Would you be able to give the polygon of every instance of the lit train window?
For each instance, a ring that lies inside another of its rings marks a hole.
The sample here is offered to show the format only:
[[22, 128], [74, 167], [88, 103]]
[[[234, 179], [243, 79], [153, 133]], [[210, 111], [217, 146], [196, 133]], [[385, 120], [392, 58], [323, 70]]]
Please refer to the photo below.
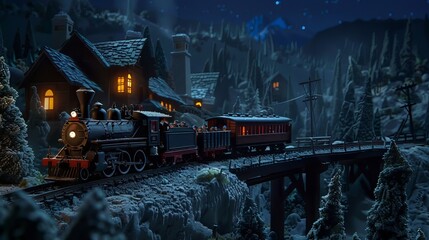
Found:
[[48, 89], [45, 93], [44, 100], [44, 109], [47, 110], [53, 110], [54, 106], [54, 95], [52, 90]]

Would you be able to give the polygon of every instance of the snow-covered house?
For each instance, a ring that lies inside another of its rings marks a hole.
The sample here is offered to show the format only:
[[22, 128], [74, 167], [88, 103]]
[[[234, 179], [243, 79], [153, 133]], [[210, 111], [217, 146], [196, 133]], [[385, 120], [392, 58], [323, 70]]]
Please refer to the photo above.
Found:
[[216, 86], [219, 80], [220, 74], [219, 72], [204, 72], [202, 73], [193, 73], [190, 75], [191, 83], [191, 95], [194, 100], [194, 104], [198, 107], [202, 107], [203, 106], [208, 109], [214, 107], [215, 101], [215, 94], [214, 94]]
[[[26, 73], [21, 87], [26, 89], [26, 102], [30, 102], [31, 94], [31, 86], [36, 86], [43, 105], [47, 113], [47, 120], [57, 120], [59, 114], [63, 111], [70, 111], [75, 107], [79, 106], [75, 93], [76, 89], [83, 87], [89, 87], [96, 91], [94, 101], [102, 102], [107, 107], [114, 103], [118, 106], [145, 103], [150, 102], [152, 106], [164, 107], [170, 111], [185, 103], [161, 78], [155, 78], [154, 58], [150, 44], [146, 38], [93, 43], [80, 34], [75, 30], [58, 51], [57, 50], [45, 47], [39, 57]], [[26, 111], [27, 117], [29, 112], [29, 104], [27, 104]]]

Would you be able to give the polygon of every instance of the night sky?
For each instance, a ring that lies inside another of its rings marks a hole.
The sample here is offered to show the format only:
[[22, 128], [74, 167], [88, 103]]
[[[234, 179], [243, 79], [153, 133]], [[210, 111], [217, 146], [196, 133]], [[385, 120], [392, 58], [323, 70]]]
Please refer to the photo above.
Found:
[[263, 15], [266, 21], [269, 21], [281, 17], [295, 29], [312, 33], [319, 31], [338, 24], [345, 21], [352, 21], [358, 19], [362, 19], [366, 20], [375, 19], [423, 18], [429, 11], [429, 0], [244, 0], [206, 0], [202, 1], [188, 0], [151, 0], [138, 2], [139, 8], [144, 7], [161, 11], [164, 15], [177, 16], [181, 18], [190, 19], [206, 22], [217, 21], [223, 18], [228, 21], [236, 21], [240, 23], [243, 21], [248, 21], [255, 16]]

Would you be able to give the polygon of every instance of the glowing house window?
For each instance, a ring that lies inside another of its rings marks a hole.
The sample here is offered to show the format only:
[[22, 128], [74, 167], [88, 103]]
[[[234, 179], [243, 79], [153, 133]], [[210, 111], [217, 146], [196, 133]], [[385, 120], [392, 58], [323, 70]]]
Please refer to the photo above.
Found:
[[130, 93], [128, 94], [132, 93], [132, 79], [131, 74], [128, 74], [127, 81], [127, 93]]
[[124, 77], [118, 77], [117, 82], [117, 89], [118, 93], [123, 93], [125, 90], [125, 86]]
[[272, 83], [274, 89], [278, 89], [279, 87], [279, 82], [277, 81]]
[[53, 110], [54, 106], [54, 95], [52, 90], [48, 89], [45, 93], [44, 100], [44, 106], [45, 110]]

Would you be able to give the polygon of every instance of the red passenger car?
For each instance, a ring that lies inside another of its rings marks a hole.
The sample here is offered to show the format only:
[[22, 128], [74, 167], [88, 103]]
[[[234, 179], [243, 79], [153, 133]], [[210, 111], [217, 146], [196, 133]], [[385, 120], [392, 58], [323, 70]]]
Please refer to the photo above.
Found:
[[254, 149], [261, 151], [265, 150], [268, 145], [271, 150], [275, 149], [279, 150], [284, 149], [285, 143], [291, 143], [291, 119], [274, 115], [261, 115], [257, 116], [228, 114], [228, 115], [219, 116], [207, 119], [208, 124], [208, 128], [214, 127], [218, 129], [226, 129], [231, 131], [231, 147], [233, 151], [248, 151]]

